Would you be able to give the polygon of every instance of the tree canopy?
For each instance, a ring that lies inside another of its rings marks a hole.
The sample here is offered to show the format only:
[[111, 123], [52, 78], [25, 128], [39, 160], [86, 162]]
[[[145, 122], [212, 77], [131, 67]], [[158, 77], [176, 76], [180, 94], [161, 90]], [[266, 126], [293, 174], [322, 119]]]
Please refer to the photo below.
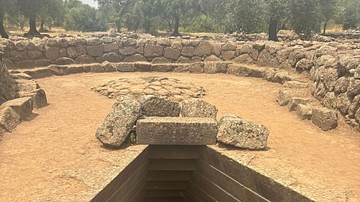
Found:
[[136, 32], [140, 31], [155, 34], [159, 31], [166, 31], [175, 36], [179, 36], [183, 32], [241, 32], [246, 33], [267, 32], [270, 40], [278, 40], [277, 33], [280, 29], [292, 29], [303, 38], [309, 38], [312, 34], [321, 32], [325, 34], [329, 23], [341, 24], [344, 29], [357, 29], [360, 25], [360, 0], [221, 0], [101, 0], [97, 0], [99, 7], [93, 8], [84, 4], [79, 0], [0, 0], [0, 33], [2, 37], [8, 37], [3, 25], [10, 24], [23, 28], [27, 20], [30, 28], [28, 34], [33, 35], [39, 35], [36, 22], [40, 22], [40, 31], [46, 31], [43, 25], [47, 25], [50, 30], [52, 25], [63, 26], [66, 30], [85, 31], [104, 31], [108, 23], [116, 24], [118, 31], [125, 29]]

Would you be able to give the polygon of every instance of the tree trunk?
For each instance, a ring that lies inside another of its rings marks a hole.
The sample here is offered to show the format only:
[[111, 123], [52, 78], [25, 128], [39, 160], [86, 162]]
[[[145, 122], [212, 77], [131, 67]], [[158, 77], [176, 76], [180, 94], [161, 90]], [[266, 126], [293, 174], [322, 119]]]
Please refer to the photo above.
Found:
[[175, 16], [175, 21], [174, 32], [170, 35], [173, 36], [177, 36], [175, 37], [180, 36], [182, 35], [179, 33], [180, 20], [180, 17], [179, 16]]
[[44, 29], [44, 23], [45, 23], [44, 19], [41, 19], [41, 23], [39, 31], [42, 32], [46, 31]]
[[9, 38], [9, 37], [5, 30], [3, 22], [3, 16], [0, 16], [0, 34], [2, 38]]
[[269, 28], [268, 32], [269, 36], [268, 40], [274, 41], [278, 41], [278, 38], [277, 34], [278, 30], [278, 21], [273, 19], [271, 19], [269, 23]]
[[30, 38], [35, 37], [41, 37], [41, 35], [37, 30], [36, 26], [36, 22], [34, 18], [30, 18], [29, 22], [30, 28], [29, 32], [25, 35], [28, 35], [26, 36]]
[[325, 21], [323, 29], [323, 35], [327, 34], [326, 33], [327, 25], [328, 21]]

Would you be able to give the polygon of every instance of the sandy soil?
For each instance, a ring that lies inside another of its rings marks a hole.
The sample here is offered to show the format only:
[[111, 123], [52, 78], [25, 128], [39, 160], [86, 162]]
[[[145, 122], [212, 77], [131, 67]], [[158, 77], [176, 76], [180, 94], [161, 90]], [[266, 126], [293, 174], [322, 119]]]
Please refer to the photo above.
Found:
[[111, 151], [103, 148], [94, 136], [95, 131], [111, 108], [113, 101], [89, 90], [93, 86], [120, 77], [162, 76], [176, 78], [194, 83], [205, 88], [208, 94], [203, 98], [219, 108], [218, 118], [229, 113], [263, 124], [269, 128], [271, 132], [268, 143], [269, 149], [265, 151], [242, 151], [211, 146], [240, 162], [244, 163], [266, 175], [273, 177], [286, 185], [323, 201], [360, 201], [360, 135], [349, 128], [342, 120], [338, 128], [330, 132], [324, 132], [314, 126], [311, 122], [298, 119], [294, 113], [289, 113], [287, 108], [278, 106], [275, 101], [280, 85], [271, 83], [258, 79], [237, 77], [228, 75], [206, 75], [163, 73], [105, 73], [103, 74], [80, 74], [61, 77], [51, 77], [38, 80], [39, 84], [47, 93], [49, 105], [45, 108], [35, 111], [36, 115], [29, 121], [23, 123], [11, 134], [6, 134], [0, 145], [0, 201], [86, 201], [89, 192], [99, 189], [98, 183], [103, 182], [111, 177], [106, 173], [124, 167], [146, 147], [144, 146], [133, 146], [123, 150]]

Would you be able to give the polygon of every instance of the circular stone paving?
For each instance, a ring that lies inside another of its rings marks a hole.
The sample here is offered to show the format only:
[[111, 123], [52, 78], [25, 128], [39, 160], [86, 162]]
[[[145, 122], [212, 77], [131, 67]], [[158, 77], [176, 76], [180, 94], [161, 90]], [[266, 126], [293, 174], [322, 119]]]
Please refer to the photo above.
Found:
[[115, 98], [121, 95], [133, 94], [136, 95], [142, 94], [149, 95], [154, 95], [162, 97], [166, 97], [173, 100], [180, 101], [189, 98], [199, 98], [203, 97], [206, 93], [204, 88], [197, 86], [193, 83], [183, 82], [177, 79], [172, 78], [148, 77], [142, 78], [120, 78], [97, 86], [92, 88], [92, 90], [110, 98]]

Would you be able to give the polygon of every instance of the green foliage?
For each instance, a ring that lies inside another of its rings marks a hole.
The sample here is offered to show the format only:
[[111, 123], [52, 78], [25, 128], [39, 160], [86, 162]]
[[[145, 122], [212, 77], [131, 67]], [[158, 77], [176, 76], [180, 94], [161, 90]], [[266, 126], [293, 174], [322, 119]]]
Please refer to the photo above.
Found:
[[96, 9], [89, 6], [90, 5], [85, 5], [81, 4], [80, 6], [76, 6], [71, 8], [68, 12], [66, 16], [64, 24], [64, 28], [67, 30], [82, 31], [86, 32], [89, 31], [103, 31], [105, 28], [105, 24], [102, 23], [97, 17], [97, 13]]
[[319, 6], [318, 1], [310, 0], [292, 0], [290, 1], [291, 23], [292, 27], [296, 33], [305, 38], [310, 38], [313, 33], [319, 31], [320, 25], [319, 14], [318, 10]]
[[346, 29], [356, 29], [359, 25], [360, 27], [360, 1], [358, 0], [344, 0], [344, 17], [343, 28]]
[[207, 16], [203, 14], [199, 16], [190, 21], [190, 22], [187, 28], [186, 29], [187, 32], [219, 32], [221, 31], [214, 20], [208, 16]]
[[238, 31], [248, 33], [261, 32], [265, 30], [265, 25], [264, 18], [265, 20], [264, 12], [259, 12], [260, 11], [264, 11], [265, 7], [264, 0], [232, 0], [227, 6], [226, 10], [228, 14], [226, 18], [226, 30], [229, 32]]

